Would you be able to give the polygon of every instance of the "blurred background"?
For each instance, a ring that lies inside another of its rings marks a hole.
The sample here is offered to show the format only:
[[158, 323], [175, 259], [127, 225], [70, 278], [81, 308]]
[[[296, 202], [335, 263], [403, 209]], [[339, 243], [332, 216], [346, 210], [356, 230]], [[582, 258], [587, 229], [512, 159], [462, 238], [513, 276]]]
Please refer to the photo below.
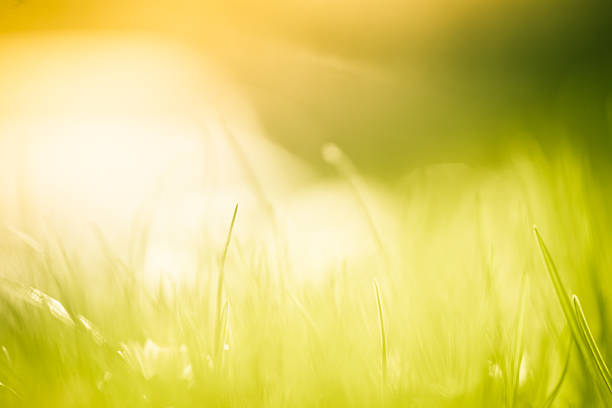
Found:
[[[546, 148], [568, 138], [576, 147], [605, 161], [610, 151], [610, 110], [612, 14], [608, 0], [519, 1], [448, 0], [424, 1], [273, 1], [253, 2], [237, 0], [223, 1], [96, 2], [5, 0], [0, 7], [0, 28], [3, 36], [32, 33], [44, 38], [50, 33], [69, 32], [73, 39], [93, 31], [150, 36], [155, 41], [172, 41], [202, 55], [232, 79], [260, 121], [266, 137], [312, 163], [320, 166], [320, 146], [329, 140], [338, 144], [366, 173], [391, 179], [404, 170], [432, 162], [500, 163], [509, 147], [532, 138]], [[3, 64], [11, 65], [6, 55]]]
[[[375, 213], [376, 223], [395, 225], [389, 203], [405, 192], [411, 171], [433, 167], [431, 183], [454, 184], [467, 194], [470, 174], [506, 166], [516, 158], [516, 152], [531, 151], [553, 160], [561, 145], [586, 161], [590, 170], [606, 179], [612, 147], [610, 140], [612, 109], [612, 12], [607, 1], [428, 1], [262, 1], [224, 1], [94, 2], [11, 0], [0, 3], [0, 179], [3, 217], [26, 232], [44, 225], [78, 241], [95, 224], [125, 247], [132, 238], [136, 218], [163, 238], [155, 257], [167, 270], [206, 229], [206, 239], [221, 246], [230, 210], [239, 201], [244, 219], [242, 233], [254, 237], [269, 229], [270, 208], [278, 208], [282, 230], [296, 242], [297, 258], [311, 260], [328, 251], [337, 254], [375, 252], [377, 238], [363, 211]], [[353, 199], [355, 184], [342, 179], [348, 176], [365, 178], [371, 203]], [[305, 269], [317, 269], [328, 261], [315, 261]], [[331, 157], [323, 158], [322, 147], [331, 148]], [[325, 221], [316, 217], [326, 211]]]

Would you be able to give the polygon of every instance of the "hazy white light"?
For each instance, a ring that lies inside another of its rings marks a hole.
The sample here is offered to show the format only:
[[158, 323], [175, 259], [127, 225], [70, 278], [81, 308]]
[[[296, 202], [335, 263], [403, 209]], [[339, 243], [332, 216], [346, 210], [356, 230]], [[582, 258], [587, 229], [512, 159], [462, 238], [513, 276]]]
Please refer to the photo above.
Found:
[[[248, 101], [210, 64], [192, 52], [174, 44], [162, 43], [149, 37], [100, 36], [34, 36], [0, 41], [0, 85], [5, 92], [0, 97], [0, 211], [18, 228], [29, 232], [16, 215], [26, 215], [34, 226], [49, 225], [65, 239], [74, 239], [79, 246], [91, 235], [92, 223], [98, 226], [116, 249], [127, 248], [135, 218], [148, 224], [150, 235], [142, 262], [152, 283], [192, 279], [198, 266], [198, 248], [221, 251], [234, 205], [240, 205], [235, 235], [237, 243], [269, 245], [279, 235], [273, 230], [279, 226], [296, 271], [306, 276], [314, 271], [324, 271], [346, 258], [374, 251], [363, 216], [350, 192], [338, 186], [302, 188], [315, 180], [307, 165], [264, 138]], [[323, 151], [332, 162], [342, 155], [336, 146], [330, 144]]]

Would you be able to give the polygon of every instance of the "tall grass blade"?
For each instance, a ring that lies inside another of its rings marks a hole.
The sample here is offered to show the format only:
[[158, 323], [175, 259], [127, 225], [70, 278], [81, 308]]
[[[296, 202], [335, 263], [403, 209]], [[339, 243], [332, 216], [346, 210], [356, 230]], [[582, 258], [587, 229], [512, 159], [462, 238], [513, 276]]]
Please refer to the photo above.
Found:
[[217, 370], [218, 374], [222, 368], [224, 352], [228, 336], [229, 324], [229, 303], [230, 302], [226, 301], [223, 307], [221, 318], [221, 327], [219, 336], [219, 340], [215, 352], [215, 358], [216, 363], [215, 368]]
[[555, 385], [542, 406], [542, 408], [547, 408], [551, 407], [556, 398], [560, 391], [566, 377], [568, 371], [571, 354], [574, 344], [574, 340], [570, 333], [570, 340], [563, 368], [559, 378]]
[[378, 316], [380, 329], [381, 339], [380, 337], [381, 345], [381, 352], [382, 370], [382, 374], [383, 384], [386, 384], [387, 376], [387, 342], [384, 321], [382, 304], [381, 291], [377, 280], [375, 278], [373, 281], [377, 302], [378, 310]]
[[215, 349], [218, 350], [221, 345], [222, 317], [222, 309], [221, 305], [222, 301], [224, 277], [224, 272], [227, 255], [238, 210], [238, 204], [236, 204], [233, 214], [228, 233], [221, 259], [220, 263], [218, 280], [217, 285], [216, 304], [215, 335]]
[[579, 334], [579, 330], [567, 292], [563, 284], [550, 254], [536, 226], [533, 227], [536, 240], [538, 244], [542, 258], [544, 262], [550, 278], [553, 284], [556, 294], [561, 306], [564, 315], [570, 327], [572, 333], [576, 338]]
[[552, 283], [576, 344], [589, 369], [590, 373], [594, 378], [601, 377], [606, 386], [607, 393], [601, 390], [601, 383], [599, 388], [601, 397], [608, 403], [612, 401], [612, 377], [594, 341], [579, 303], [575, 295], [573, 301], [573, 306], [558, 273], [557, 269], [547, 248], [537, 228], [534, 225], [534, 233], [543, 259], [550, 276]]
[[587, 322], [579, 300], [577, 296], [573, 295], [572, 299], [574, 307], [575, 314], [578, 321], [583, 338], [587, 344], [590, 353], [590, 357], [595, 361], [598, 371], [608, 390], [612, 395], [612, 376], [606, 363], [594, 339]]

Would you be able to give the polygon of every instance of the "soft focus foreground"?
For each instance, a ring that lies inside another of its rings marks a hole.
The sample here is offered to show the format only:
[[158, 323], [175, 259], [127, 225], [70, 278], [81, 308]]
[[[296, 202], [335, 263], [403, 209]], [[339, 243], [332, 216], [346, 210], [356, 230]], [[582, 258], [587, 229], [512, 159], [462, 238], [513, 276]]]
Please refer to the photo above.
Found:
[[[610, 260], [604, 248], [610, 245], [609, 218], [604, 206], [609, 194], [590, 173], [588, 166], [566, 151], [553, 158], [543, 154], [517, 155], [513, 165], [494, 171], [479, 171], [460, 165], [434, 166], [417, 170], [387, 192], [395, 208], [385, 215], [395, 223], [393, 231], [378, 223], [376, 212], [362, 213], [372, 221], [381, 244], [370, 256], [352, 254], [325, 268], [315, 282], [296, 275], [301, 258], [291, 258], [286, 251], [294, 237], [278, 234], [276, 238], [248, 243], [240, 239], [247, 221], [239, 208], [228, 248], [205, 241], [197, 250], [197, 273], [192, 281], [176, 280], [145, 286], [147, 249], [145, 230], [135, 234], [128, 257], [120, 257], [100, 234], [96, 248], [64, 248], [61, 237], [41, 233], [31, 236], [14, 229], [2, 233], [2, 296], [0, 394], [3, 406], [303, 406], [407, 406], [541, 406], [554, 391], [571, 349], [570, 335], [532, 234], [531, 224], [537, 221], [568, 288], [582, 299], [587, 318], [605, 355], [607, 351], [608, 294]], [[598, 402], [597, 383], [584, 368], [578, 353], [574, 350], [556, 404], [590, 406]], [[332, 220], [323, 211], [311, 221], [321, 227]], [[223, 220], [229, 233], [233, 208], [227, 207]], [[367, 189], [356, 192], [355, 200], [373, 200]], [[381, 340], [377, 286], [385, 332]]]

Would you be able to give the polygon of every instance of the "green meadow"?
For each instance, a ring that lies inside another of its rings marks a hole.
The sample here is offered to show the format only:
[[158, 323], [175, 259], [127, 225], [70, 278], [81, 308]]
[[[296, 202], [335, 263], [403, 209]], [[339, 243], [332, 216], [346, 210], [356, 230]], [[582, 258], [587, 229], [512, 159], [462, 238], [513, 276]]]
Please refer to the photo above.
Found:
[[[344, 181], [353, 185], [353, 198], [363, 203], [363, 217], [368, 219], [375, 248], [371, 255], [347, 257], [323, 270], [317, 280], [300, 280], [282, 249], [289, 243], [281, 236], [251, 246], [232, 236], [244, 221], [239, 206], [227, 208], [225, 246], [200, 245], [198, 274], [193, 282], [159, 282], [157, 286], [143, 285], [143, 257], [147, 249], [147, 225], [137, 224], [126, 256], [119, 255], [98, 229], [90, 229], [97, 243], [94, 248], [64, 247], [61, 235], [24, 232], [13, 226], [2, 231], [0, 327], [0, 399], [2, 407], [44, 407], [339, 406], [501, 406], [512, 407], [605, 406], [611, 402], [611, 376], [605, 361], [610, 352], [609, 321], [611, 220], [607, 205], [611, 196], [608, 181], [569, 148], [543, 152], [534, 147], [516, 152], [509, 164], [492, 169], [453, 165], [421, 167], [387, 190], [392, 202], [385, 215], [395, 226], [387, 229], [379, 220], [368, 184], [355, 168], [332, 160]], [[322, 213], [318, 222], [328, 222]]]
[[609, 0], [361, 0], [164, 0], [150, 1], [0, 0], [0, 408], [383, 407], [611, 407], [612, 399], [612, 5]]

